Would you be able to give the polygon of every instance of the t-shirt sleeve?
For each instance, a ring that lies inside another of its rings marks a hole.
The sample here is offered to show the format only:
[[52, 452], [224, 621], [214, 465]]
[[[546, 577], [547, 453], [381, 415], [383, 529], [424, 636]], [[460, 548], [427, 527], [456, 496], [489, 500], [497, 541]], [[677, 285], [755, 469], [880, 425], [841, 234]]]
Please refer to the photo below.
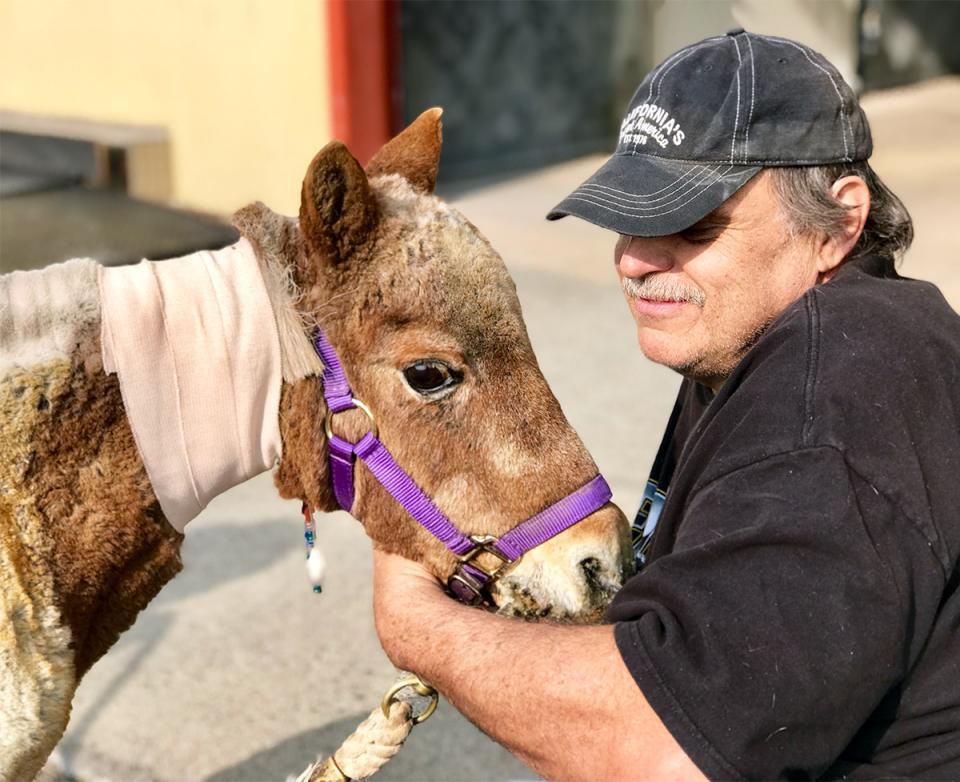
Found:
[[895, 512], [871, 513], [872, 523], [865, 523], [847, 466], [840, 452], [824, 446], [771, 457], [726, 474], [696, 492], [686, 504], [673, 552], [655, 560], [627, 584], [609, 611], [621, 656], [648, 701], [692, 760], [711, 778], [812, 779], [825, 772], [903, 672], [910, 610], [901, 596], [910, 565], [889, 558], [921, 556], [919, 538], [892, 555], [886, 545], [878, 547], [871, 524], [896, 524]]

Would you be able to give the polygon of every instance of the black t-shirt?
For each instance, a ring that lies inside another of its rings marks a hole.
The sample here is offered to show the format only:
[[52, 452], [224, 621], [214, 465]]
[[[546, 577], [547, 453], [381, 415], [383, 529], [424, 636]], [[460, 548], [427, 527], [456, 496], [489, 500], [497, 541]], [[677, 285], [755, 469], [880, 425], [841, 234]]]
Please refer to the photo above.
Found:
[[831, 282], [811, 289], [772, 324], [715, 396], [688, 380], [682, 386], [669, 441], [661, 449], [659, 484], [670, 483], [643, 569], [620, 592], [609, 611], [620, 653], [643, 693], [680, 745], [707, 776], [716, 779], [908, 778], [960, 780], [960, 319], [932, 284], [885, 275], [870, 262], [845, 265]]

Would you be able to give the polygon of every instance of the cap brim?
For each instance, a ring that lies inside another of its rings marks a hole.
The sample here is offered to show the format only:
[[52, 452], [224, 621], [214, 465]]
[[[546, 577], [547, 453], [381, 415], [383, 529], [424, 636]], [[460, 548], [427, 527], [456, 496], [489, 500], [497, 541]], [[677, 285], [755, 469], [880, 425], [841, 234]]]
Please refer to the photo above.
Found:
[[696, 223], [723, 203], [760, 171], [762, 167], [713, 162], [680, 161], [643, 154], [616, 154], [548, 214], [546, 219], [553, 220], [572, 215], [621, 234], [647, 237], [668, 235], [682, 231]]

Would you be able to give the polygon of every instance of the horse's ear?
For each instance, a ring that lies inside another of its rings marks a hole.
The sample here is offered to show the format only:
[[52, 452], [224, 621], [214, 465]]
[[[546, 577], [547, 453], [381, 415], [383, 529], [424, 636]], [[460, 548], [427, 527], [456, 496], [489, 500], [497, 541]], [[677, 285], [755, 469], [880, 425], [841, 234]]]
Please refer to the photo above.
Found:
[[387, 143], [376, 153], [367, 166], [368, 176], [398, 174], [408, 180], [417, 189], [430, 194], [435, 190], [442, 141], [441, 108], [433, 108], [424, 112], [403, 131]]
[[334, 263], [345, 261], [366, 245], [371, 238], [378, 221], [377, 202], [363, 169], [341, 142], [335, 141], [328, 144], [315, 156], [308, 169], [303, 183], [300, 212], [300, 229], [310, 249]]

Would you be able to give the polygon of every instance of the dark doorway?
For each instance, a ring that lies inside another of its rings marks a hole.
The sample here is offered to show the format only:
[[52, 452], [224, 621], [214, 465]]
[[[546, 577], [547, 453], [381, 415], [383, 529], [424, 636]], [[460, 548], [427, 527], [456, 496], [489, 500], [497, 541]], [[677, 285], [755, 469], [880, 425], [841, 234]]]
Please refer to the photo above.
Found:
[[419, 0], [400, 3], [401, 46], [400, 81], [404, 91], [403, 112], [406, 123], [431, 106], [444, 107], [443, 175], [444, 179], [481, 176], [540, 165], [591, 152], [612, 150], [623, 107], [650, 63], [648, 5], [630, 0], [483, 0]]

